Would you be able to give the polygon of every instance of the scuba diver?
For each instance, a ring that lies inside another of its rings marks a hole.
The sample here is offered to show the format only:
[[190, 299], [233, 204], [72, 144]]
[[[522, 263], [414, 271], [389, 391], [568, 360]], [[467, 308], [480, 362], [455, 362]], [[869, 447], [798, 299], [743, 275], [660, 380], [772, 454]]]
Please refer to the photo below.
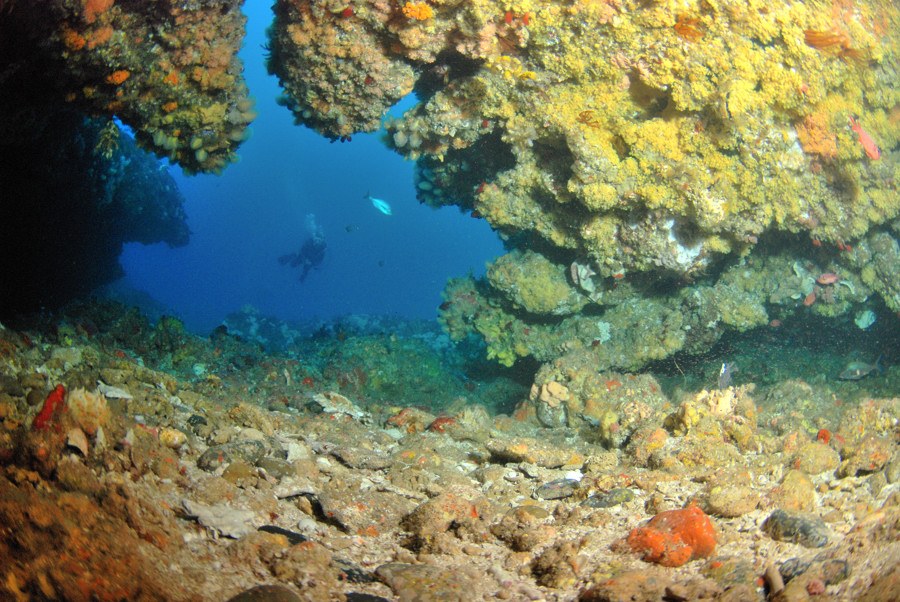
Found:
[[306, 219], [306, 228], [310, 235], [305, 241], [298, 252], [283, 255], [277, 259], [281, 265], [287, 265], [292, 268], [300, 268], [299, 280], [303, 282], [311, 270], [321, 264], [324, 259], [326, 247], [327, 246], [323, 230], [316, 222], [314, 214], [307, 214]]

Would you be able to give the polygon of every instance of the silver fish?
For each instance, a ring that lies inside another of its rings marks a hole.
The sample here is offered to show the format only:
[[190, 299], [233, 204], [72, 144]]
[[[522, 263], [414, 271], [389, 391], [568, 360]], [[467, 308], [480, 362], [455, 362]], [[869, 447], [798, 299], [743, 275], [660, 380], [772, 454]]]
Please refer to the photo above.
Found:
[[732, 375], [736, 370], [734, 364], [730, 362], [723, 362], [718, 375], [717, 382], [718, 389], [721, 390], [728, 388], [732, 383]]
[[853, 361], [847, 364], [843, 371], [838, 375], [838, 379], [843, 380], [860, 380], [876, 372], [881, 372], [882, 368], [880, 364], [881, 356], [879, 356], [875, 363], [868, 363], [860, 361]]
[[384, 214], [389, 216], [392, 215], [392, 210], [390, 204], [386, 201], [371, 196], [368, 192], [363, 198], [368, 199], [377, 210]]

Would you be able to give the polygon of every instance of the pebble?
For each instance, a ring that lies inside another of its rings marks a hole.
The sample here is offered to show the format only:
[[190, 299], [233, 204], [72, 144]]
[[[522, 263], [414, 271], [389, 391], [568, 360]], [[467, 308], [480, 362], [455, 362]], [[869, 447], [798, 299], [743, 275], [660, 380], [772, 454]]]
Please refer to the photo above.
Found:
[[273, 525], [265, 525], [258, 527], [258, 531], [280, 535], [286, 537], [290, 544], [293, 545], [307, 541], [309, 539], [305, 535]]
[[785, 475], [781, 483], [769, 492], [769, 497], [773, 504], [779, 508], [794, 511], [812, 511], [815, 507], [816, 501], [815, 486], [806, 474], [798, 470], [789, 470]]
[[362, 410], [354, 403], [346, 397], [338, 393], [328, 391], [314, 395], [311, 399], [309, 405], [322, 413], [336, 415], [345, 414], [357, 420], [364, 420], [370, 417], [369, 413]]
[[346, 594], [346, 602], [390, 602], [389, 600], [383, 597], [372, 594], [356, 592], [350, 592]]
[[848, 578], [851, 571], [849, 563], [840, 559], [821, 559], [821, 555], [809, 560], [796, 557], [787, 560], [779, 566], [778, 570], [784, 581], [788, 582], [799, 576], [808, 572], [812, 568], [817, 576], [821, 577], [826, 585], [834, 585]]
[[187, 437], [185, 433], [173, 428], [166, 427], [162, 429], [159, 434], [159, 439], [162, 444], [167, 447], [174, 450], [180, 449], [187, 441]]
[[555, 445], [548, 441], [524, 437], [514, 437], [507, 439], [492, 439], [486, 443], [487, 449], [496, 461], [502, 463], [510, 463], [523, 462], [533, 464], [544, 468], [581, 467], [586, 459], [579, 453], [571, 449]]
[[238, 459], [243, 460], [249, 464], [254, 465], [264, 456], [266, 451], [265, 446], [261, 441], [247, 440], [212, 446], [201, 455], [197, 462], [198, 467], [204, 470], [213, 471]]
[[762, 528], [771, 538], [777, 541], [785, 541], [799, 544], [808, 548], [817, 548], [825, 546], [829, 542], [830, 533], [824, 522], [820, 518], [791, 513], [777, 508], [764, 522]]
[[811, 475], [815, 475], [831, 471], [837, 469], [840, 463], [840, 455], [835, 449], [819, 441], [815, 441], [806, 444], [796, 453], [792, 461], [792, 465], [807, 474]]
[[552, 481], [544, 484], [537, 488], [534, 493], [536, 498], [546, 500], [552, 500], [563, 499], [572, 496], [578, 488], [579, 481], [565, 478]]
[[885, 467], [892, 454], [892, 444], [889, 438], [885, 437], [868, 436], [861, 441], [846, 446], [841, 454], [842, 461], [838, 471], [838, 477], [860, 476], [878, 471]]
[[392, 465], [392, 457], [356, 447], [342, 447], [334, 450], [331, 454], [345, 465], [351, 468], [373, 470], [380, 470], [388, 468]]
[[595, 496], [591, 496], [584, 500], [582, 505], [593, 508], [609, 508], [629, 502], [634, 499], [634, 494], [630, 489], [624, 488], [616, 488], [606, 492]]
[[197, 518], [198, 522], [204, 526], [224, 536], [237, 539], [253, 531], [253, 527], [250, 523], [256, 516], [252, 511], [233, 508], [224, 503], [210, 506], [184, 499], [182, 505], [187, 515]]
[[260, 585], [244, 591], [228, 599], [227, 602], [302, 602], [304, 599], [293, 590], [287, 587], [279, 585]]
[[193, 414], [187, 420], [187, 422], [190, 426], [195, 427], [209, 424], [206, 418], [202, 416], [197, 414]]
[[457, 601], [476, 599], [471, 595], [479, 590], [476, 582], [462, 570], [453, 570], [423, 564], [417, 565], [394, 562], [379, 566], [376, 571], [376, 576], [384, 583], [389, 586], [400, 600], [414, 600], [418, 602]]
[[750, 487], [739, 485], [727, 486], [713, 487], [709, 492], [707, 499], [707, 509], [710, 514], [726, 518], [734, 518], [750, 512], [756, 508], [760, 501], [761, 496]]

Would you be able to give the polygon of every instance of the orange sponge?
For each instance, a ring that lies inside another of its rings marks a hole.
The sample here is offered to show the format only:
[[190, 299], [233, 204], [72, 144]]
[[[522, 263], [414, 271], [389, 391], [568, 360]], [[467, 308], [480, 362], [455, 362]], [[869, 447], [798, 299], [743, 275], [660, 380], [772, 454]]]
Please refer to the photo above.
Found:
[[653, 517], [645, 526], [633, 529], [627, 539], [628, 545], [636, 552], [643, 553], [643, 560], [671, 567], [680, 566], [691, 560], [710, 556], [714, 551], [716, 544], [715, 530], [708, 516], [699, 508], [694, 505], [687, 508], [662, 512]]

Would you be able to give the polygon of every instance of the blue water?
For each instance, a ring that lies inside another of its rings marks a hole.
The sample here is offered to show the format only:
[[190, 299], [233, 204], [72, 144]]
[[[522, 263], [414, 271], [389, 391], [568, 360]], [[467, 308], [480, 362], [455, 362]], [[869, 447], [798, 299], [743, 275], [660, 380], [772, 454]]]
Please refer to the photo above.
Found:
[[[247, 0], [244, 9], [248, 17], [247, 34], [241, 55], [258, 116], [252, 125], [253, 137], [238, 149], [242, 160], [218, 176], [187, 176], [170, 167], [185, 197], [191, 243], [175, 250], [162, 245], [127, 244], [121, 259], [128, 284], [148, 293], [182, 319], [194, 332], [207, 333], [228, 314], [249, 303], [265, 314], [288, 320], [326, 319], [352, 313], [388, 314], [413, 318], [434, 318], [447, 277], [484, 273], [484, 263], [503, 252], [498, 238], [482, 220], [475, 220], [450, 207], [437, 211], [416, 202], [413, 181], [413, 165], [383, 146], [379, 134], [355, 135], [350, 143], [333, 143], [294, 123], [289, 111], [274, 102], [280, 91], [276, 79], [266, 73], [262, 45], [266, 42], [265, 29], [272, 19], [268, 0]], [[300, 283], [298, 270], [278, 264], [278, 257], [298, 250], [308, 235], [304, 220], [313, 213], [327, 240], [325, 260]], [[368, 192], [391, 203], [393, 216], [382, 215], [363, 197]], [[401, 111], [416, 102], [412, 97], [393, 110]]]

